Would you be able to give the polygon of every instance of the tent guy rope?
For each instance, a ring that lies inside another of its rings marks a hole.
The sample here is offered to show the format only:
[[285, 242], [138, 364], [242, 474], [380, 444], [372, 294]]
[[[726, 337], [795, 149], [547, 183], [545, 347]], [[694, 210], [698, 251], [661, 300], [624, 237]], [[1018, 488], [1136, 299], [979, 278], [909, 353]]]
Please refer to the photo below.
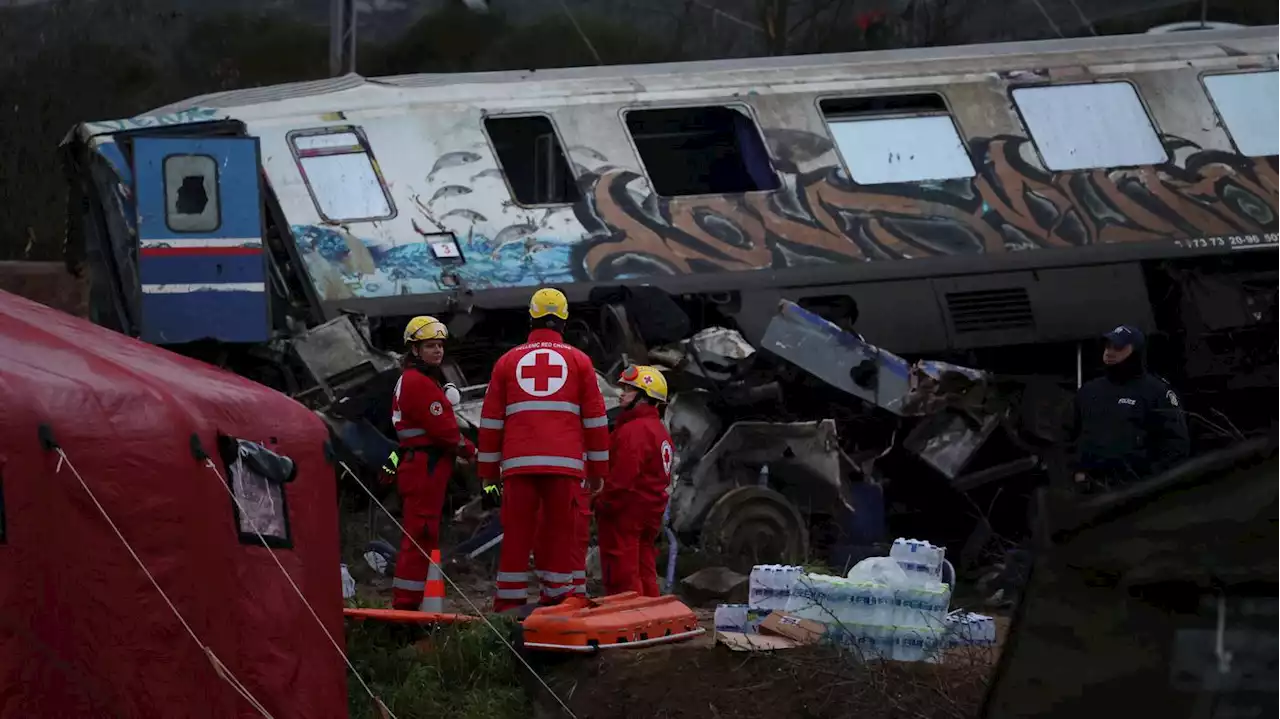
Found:
[[[397, 719], [396, 716], [376, 694], [356, 669], [342, 647], [324, 624], [300, 588], [279, 559], [275, 551], [269, 548], [266, 540], [255, 525], [251, 524], [252, 531], [257, 537], [309, 612], [341, 657], [348, 668], [380, 710], [391, 719]], [[248, 512], [231, 486], [211, 458], [205, 457], [205, 465], [215, 476], [236, 505], [241, 516], [249, 516]]]
[[273, 719], [272, 715], [252, 693], [231, 671], [208, 645], [202, 641], [123, 534], [65, 452], [60, 446], [54, 445], [50, 448], [60, 457], [55, 469], [55, 474], [60, 473], [64, 464], [80, 484], [95, 506], [176, 618], [207, 657], [217, 675], [226, 682], [260, 714], [266, 719]]
[[466, 602], [472, 611], [477, 615], [519, 662], [557, 702], [566, 715], [572, 719], [577, 719], [574, 713], [567, 704], [549, 685], [543, 678], [510, 643], [473, 601], [454, 581], [418, 542], [364, 484], [350, 467], [343, 461], [339, 460], [338, 464], [343, 470], [344, 474], [352, 479], [395, 525], [398, 529], [428, 561], [438, 569], [445, 580]]

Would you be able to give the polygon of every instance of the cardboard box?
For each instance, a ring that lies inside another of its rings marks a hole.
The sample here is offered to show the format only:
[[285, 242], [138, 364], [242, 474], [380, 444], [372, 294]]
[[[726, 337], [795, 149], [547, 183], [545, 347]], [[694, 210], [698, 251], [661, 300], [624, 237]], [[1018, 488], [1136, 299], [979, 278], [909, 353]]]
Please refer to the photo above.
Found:
[[784, 637], [800, 644], [811, 644], [820, 641], [826, 632], [826, 626], [822, 623], [793, 616], [781, 611], [773, 611], [760, 625], [761, 633]]
[[800, 646], [796, 641], [780, 636], [731, 632], [717, 632], [716, 639], [718, 643], [738, 652], [749, 652], [772, 651], [790, 649]]

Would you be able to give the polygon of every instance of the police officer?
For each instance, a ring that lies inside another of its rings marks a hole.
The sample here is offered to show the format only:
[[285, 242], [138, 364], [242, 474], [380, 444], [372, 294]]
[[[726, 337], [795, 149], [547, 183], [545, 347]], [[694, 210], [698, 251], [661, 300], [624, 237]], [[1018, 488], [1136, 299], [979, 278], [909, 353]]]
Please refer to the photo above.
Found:
[[1106, 345], [1103, 353], [1104, 375], [1085, 383], [1078, 391], [1075, 404], [1074, 433], [1077, 449], [1073, 469], [1075, 482], [1083, 489], [1111, 486], [1159, 474], [1184, 460], [1189, 455], [1189, 440], [1185, 417], [1176, 394], [1164, 380], [1146, 371], [1145, 362], [1146, 337], [1135, 326], [1122, 325], [1105, 334]]

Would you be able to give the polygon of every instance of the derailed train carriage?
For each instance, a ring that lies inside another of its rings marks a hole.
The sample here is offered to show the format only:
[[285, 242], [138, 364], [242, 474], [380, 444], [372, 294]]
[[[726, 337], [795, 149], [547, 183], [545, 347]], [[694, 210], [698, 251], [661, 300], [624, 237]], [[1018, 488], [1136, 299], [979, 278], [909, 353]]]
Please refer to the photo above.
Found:
[[[475, 397], [495, 357], [524, 338], [527, 297], [536, 285], [558, 285], [575, 305], [570, 334], [608, 374], [625, 358], [678, 365], [671, 421], [681, 448], [672, 522], [682, 534], [714, 537], [715, 544], [794, 558], [820, 535], [875, 535], [875, 486], [900, 487], [905, 503], [958, 491], [974, 500], [978, 489], [1043, 472], [1063, 398], [1092, 367], [1098, 334], [1122, 322], [1152, 334], [1157, 370], [1180, 390], [1203, 443], [1271, 427], [1276, 393], [1277, 47], [1275, 27], [802, 57], [368, 79], [353, 76], [199, 96], [131, 119], [80, 124], [63, 143], [71, 189], [67, 262], [90, 279], [92, 312], [100, 324], [233, 369], [322, 409], [356, 460], [380, 461], [399, 329], [415, 313], [443, 315], [456, 339], [448, 372]], [[831, 343], [820, 354], [882, 350], [995, 372], [958, 390], [934, 376], [942, 417], [887, 411], [882, 401], [762, 348], [782, 299]], [[974, 445], [947, 464], [919, 459], [949, 435]]]

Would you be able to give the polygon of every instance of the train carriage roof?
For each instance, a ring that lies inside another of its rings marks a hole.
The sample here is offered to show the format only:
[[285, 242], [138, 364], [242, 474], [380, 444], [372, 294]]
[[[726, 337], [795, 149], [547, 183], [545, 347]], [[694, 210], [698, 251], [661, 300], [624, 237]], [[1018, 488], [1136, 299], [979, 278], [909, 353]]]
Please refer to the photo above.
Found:
[[415, 104], [534, 100], [538, 98], [675, 91], [719, 85], [726, 88], [745, 87], [767, 91], [763, 85], [900, 77], [904, 75], [951, 75], [976, 72], [990, 73], [1069, 66], [1206, 59], [1276, 54], [1278, 29], [1274, 26], [1232, 30], [1097, 37], [851, 53], [668, 63], [466, 73], [435, 73], [369, 78], [356, 75], [215, 93], [187, 99], [151, 111], [145, 115], [164, 115], [194, 108], [237, 109], [236, 116], [268, 117]]

